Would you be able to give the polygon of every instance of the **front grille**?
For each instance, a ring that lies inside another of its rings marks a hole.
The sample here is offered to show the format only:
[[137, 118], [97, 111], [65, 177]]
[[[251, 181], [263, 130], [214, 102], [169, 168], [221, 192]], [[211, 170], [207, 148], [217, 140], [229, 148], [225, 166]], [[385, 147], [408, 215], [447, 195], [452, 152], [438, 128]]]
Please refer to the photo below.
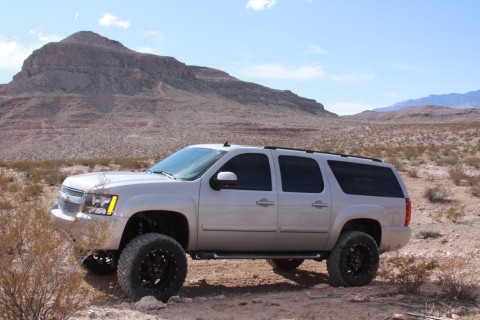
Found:
[[80, 212], [81, 204], [70, 202], [66, 200], [61, 197], [59, 197], [58, 202], [59, 207], [63, 213], [70, 214], [72, 215], [77, 213]]
[[58, 202], [59, 207], [63, 213], [73, 215], [79, 213], [84, 202], [84, 195], [85, 193], [81, 190], [71, 188], [64, 186], [62, 186], [59, 197]]
[[68, 196], [81, 197], [83, 197], [84, 193], [83, 191], [71, 188], [64, 186], [62, 186], [61, 191], [63, 193]]

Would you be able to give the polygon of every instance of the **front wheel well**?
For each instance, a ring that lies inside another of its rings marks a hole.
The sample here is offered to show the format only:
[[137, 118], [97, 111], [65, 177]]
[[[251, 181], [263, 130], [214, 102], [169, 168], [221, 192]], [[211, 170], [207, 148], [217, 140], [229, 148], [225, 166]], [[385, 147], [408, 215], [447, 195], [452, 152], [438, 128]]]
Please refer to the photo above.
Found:
[[187, 219], [181, 213], [169, 211], [145, 211], [134, 214], [128, 221], [123, 233], [120, 245], [120, 251], [134, 238], [145, 233], [158, 233], [166, 235], [176, 240], [185, 249], [187, 248], [189, 239], [189, 231]]
[[382, 234], [381, 227], [380, 223], [378, 221], [370, 219], [354, 219], [347, 222], [343, 227], [341, 233], [348, 231], [360, 231], [370, 235], [376, 242], [378, 247], [380, 247]]

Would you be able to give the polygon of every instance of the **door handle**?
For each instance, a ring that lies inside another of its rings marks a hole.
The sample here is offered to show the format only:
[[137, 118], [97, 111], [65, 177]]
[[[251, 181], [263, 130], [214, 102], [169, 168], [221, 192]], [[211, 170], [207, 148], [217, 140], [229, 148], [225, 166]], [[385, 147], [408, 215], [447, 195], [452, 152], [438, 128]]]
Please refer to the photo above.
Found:
[[272, 201], [267, 200], [269, 199], [263, 198], [257, 201], [256, 202], [257, 205], [264, 206], [269, 206], [274, 205], [276, 204]]
[[328, 203], [323, 202], [320, 200], [315, 201], [317, 202], [312, 203], [312, 206], [319, 208], [322, 208], [330, 206], [328, 204]]

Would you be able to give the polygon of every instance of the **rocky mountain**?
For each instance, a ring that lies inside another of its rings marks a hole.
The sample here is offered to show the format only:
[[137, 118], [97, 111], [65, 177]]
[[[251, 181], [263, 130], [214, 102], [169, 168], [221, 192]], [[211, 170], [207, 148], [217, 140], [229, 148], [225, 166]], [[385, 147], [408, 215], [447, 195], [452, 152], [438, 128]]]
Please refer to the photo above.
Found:
[[73, 94], [91, 98], [116, 95], [126, 95], [131, 96], [143, 93], [150, 93], [159, 97], [168, 96], [168, 88], [184, 91], [195, 95], [212, 94], [238, 103], [274, 107], [285, 107], [314, 114], [331, 114], [323, 109], [323, 105], [313, 100], [300, 97], [289, 91], [273, 90], [260, 85], [241, 81], [221, 71], [205, 67], [188, 66], [174, 58], [140, 53], [130, 50], [117, 41], [110, 40], [92, 32], [79, 32], [57, 43], [50, 43], [35, 51], [26, 60], [20, 73], [16, 75], [11, 83], [0, 89], [1, 95], [22, 95], [40, 92], [59, 95]]
[[341, 117], [346, 119], [367, 120], [385, 122], [438, 122], [461, 121], [480, 121], [480, 109], [469, 108], [463, 109], [455, 109], [438, 106], [424, 106], [420, 107], [414, 107], [401, 110], [387, 112], [365, 111], [356, 115]]
[[184, 145], [193, 142], [222, 142], [233, 137], [237, 138], [236, 142], [251, 143], [251, 139], [241, 137], [259, 137], [270, 132], [308, 132], [308, 126], [338, 118], [335, 114], [326, 111], [321, 103], [297, 95], [287, 90], [275, 90], [253, 83], [241, 81], [222, 71], [206, 67], [190, 66], [170, 57], [139, 53], [127, 48], [120, 43], [91, 32], [78, 32], [59, 42], [50, 43], [35, 51], [26, 59], [21, 70], [10, 83], [0, 86], [0, 159], [31, 159], [87, 157], [105, 156], [105, 152], [125, 156], [153, 154], [165, 146]]
[[432, 105], [440, 106], [457, 109], [470, 108], [480, 108], [480, 90], [474, 91], [463, 94], [457, 93], [434, 95], [418, 99], [412, 99], [400, 102], [388, 107], [374, 109], [374, 111], [381, 112], [395, 111], [413, 107]]

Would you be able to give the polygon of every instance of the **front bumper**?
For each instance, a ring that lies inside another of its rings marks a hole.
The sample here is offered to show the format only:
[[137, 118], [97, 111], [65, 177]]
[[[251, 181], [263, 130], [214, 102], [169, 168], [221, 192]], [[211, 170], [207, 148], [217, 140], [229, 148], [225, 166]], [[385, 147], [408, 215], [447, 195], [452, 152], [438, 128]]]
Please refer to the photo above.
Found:
[[[79, 212], [74, 215], [66, 214], [56, 204], [51, 209], [51, 219], [58, 229], [75, 239], [79, 246], [84, 249], [109, 250], [118, 250], [120, 244], [122, 233], [128, 220], [118, 216], [107, 216], [87, 214]], [[86, 247], [90, 244], [94, 244], [95, 248]]]

